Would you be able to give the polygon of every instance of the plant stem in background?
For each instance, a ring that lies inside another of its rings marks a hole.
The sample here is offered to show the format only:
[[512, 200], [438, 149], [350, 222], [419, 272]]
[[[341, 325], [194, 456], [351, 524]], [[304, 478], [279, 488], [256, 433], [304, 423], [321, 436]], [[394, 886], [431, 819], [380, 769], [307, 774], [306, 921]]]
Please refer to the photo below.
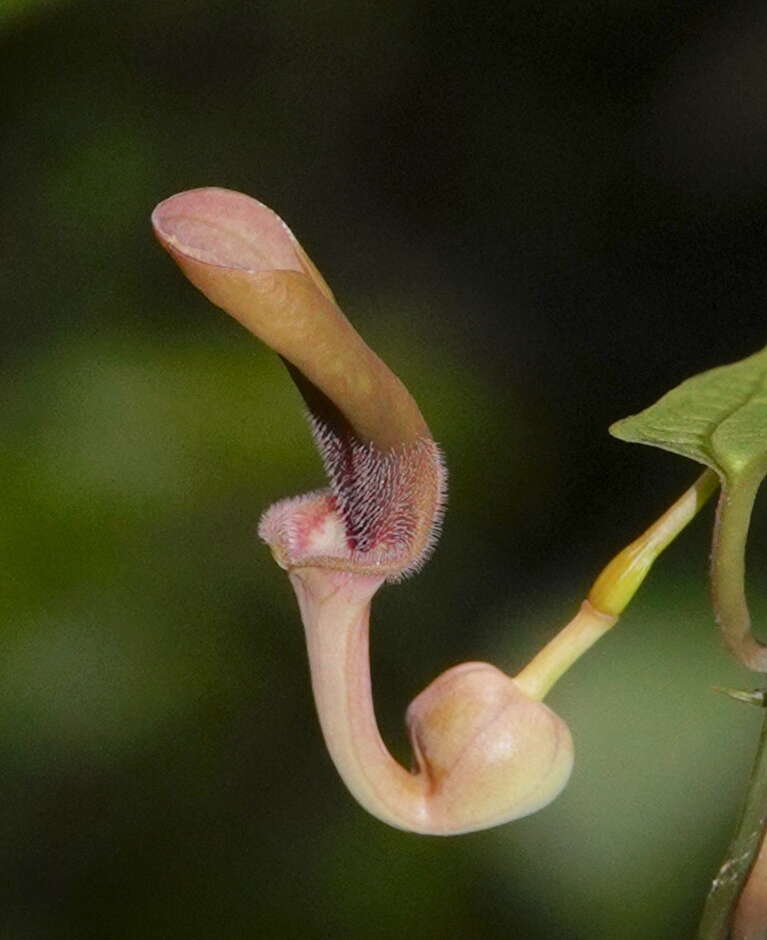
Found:
[[[762, 852], [749, 880], [755, 890], [747, 894], [743, 889], [762, 842], [767, 824], [767, 717], [765, 717], [755, 762], [745, 802], [737, 828], [724, 860], [714, 881], [705, 904], [699, 929], [698, 940], [763, 940], [767, 935], [764, 898], [756, 896], [757, 883], [765, 877], [761, 871], [767, 861]], [[742, 916], [736, 918], [737, 927], [730, 930], [739, 897], [744, 905], [737, 913]]]

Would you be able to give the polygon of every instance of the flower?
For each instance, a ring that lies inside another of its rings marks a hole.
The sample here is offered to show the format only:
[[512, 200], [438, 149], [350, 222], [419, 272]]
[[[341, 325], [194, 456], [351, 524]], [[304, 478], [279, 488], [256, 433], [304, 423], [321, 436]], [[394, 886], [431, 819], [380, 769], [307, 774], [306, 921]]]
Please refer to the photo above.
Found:
[[263, 515], [258, 531], [291, 579], [305, 627], [315, 701], [328, 749], [347, 786], [365, 808], [391, 825], [418, 832], [447, 835], [483, 828], [533, 812], [554, 798], [567, 781], [572, 765], [572, 742], [566, 724], [521, 685], [487, 663], [468, 663], [446, 671], [415, 699], [408, 710], [408, 724], [418, 770], [410, 774], [392, 758], [379, 736], [373, 707], [369, 669], [368, 630], [372, 598], [386, 580], [395, 581], [421, 567], [435, 543], [445, 497], [446, 473], [440, 452], [415, 401], [401, 382], [362, 340], [336, 304], [330, 289], [286, 225], [270, 209], [246, 195], [215, 187], [180, 193], [159, 204], [152, 215], [155, 234], [191, 282], [282, 357], [308, 408], [313, 434], [329, 479], [329, 488], [278, 502]]

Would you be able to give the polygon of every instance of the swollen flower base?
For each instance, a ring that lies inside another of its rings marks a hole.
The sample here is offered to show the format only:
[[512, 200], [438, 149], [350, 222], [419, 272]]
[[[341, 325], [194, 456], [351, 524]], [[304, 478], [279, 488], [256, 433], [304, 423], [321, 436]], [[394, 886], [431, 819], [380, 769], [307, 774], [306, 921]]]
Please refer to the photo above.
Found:
[[552, 711], [522, 690], [514, 681], [487, 663], [466, 663], [445, 672], [415, 699], [408, 709], [407, 722], [417, 770], [410, 774], [391, 757], [379, 734], [373, 709], [369, 666], [368, 633], [372, 599], [388, 575], [371, 573], [370, 560], [355, 561], [343, 520], [334, 509], [331, 495], [311, 495], [276, 504], [263, 518], [259, 533], [270, 545], [278, 563], [287, 569], [297, 597], [305, 629], [315, 699], [328, 750], [349, 790], [365, 808], [389, 824], [421, 833], [454, 834], [495, 825], [531, 813], [553, 799], [566, 783], [572, 767], [573, 749], [568, 728]]

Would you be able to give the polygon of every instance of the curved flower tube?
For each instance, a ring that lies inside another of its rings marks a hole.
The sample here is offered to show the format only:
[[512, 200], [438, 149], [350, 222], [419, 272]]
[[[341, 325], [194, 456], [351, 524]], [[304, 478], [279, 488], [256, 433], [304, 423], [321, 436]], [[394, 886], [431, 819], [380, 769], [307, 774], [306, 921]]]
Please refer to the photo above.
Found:
[[178, 194], [159, 204], [151, 217], [157, 237], [192, 283], [282, 357], [307, 404], [314, 436], [330, 481], [330, 488], [276, 503], [263, 516], [258, 530], [291, 580], [304, 622], [316, 706], [328, 749], [349, 790], [367, 810], [392, 826], [422, 833], [449, 835], [485, 828], [532, 813], [554, 799], [567, 782], [573, 765], [573, 745], [567, 725], [541, 701], [558, 677], [615, 622], [657, 556], [711, 493], [710, 483], [698, 483], [652, 527], [606, 568], [576, 617], [513, 679], [487, 663], [466, 663], [447, 670], [418, 695], [408, 709], [407, 722], [417, 770], [411, 773], [399, 765], [385, 748], [376, 725], [369, 674], [368, 629], [372, 598], [385, 581], [396, 581], [421, 567], [436, 541], [445, 495], [445, 471], [440, 452], [418, 407], [401, 382], [367, 346], [336, 305], [332, 293], [289, 229], [271, 210], [248, 196], [217, 187]]
[[[334, 302], [329, 289], [288, 228], [273, 212], [252, 198], [225, 189], [207, 188], [179, 194], [159, 204], [151, 216], [157, 237], [192, 283], [283, 358], [309, 409], [316, 442], [330, 478], [333, 502], [344, 520], [355, 570], [383, 571], [395, 578], [418, 567], [429, 553], [442, 502], [445, 476], [439, 453], [417, 405], [398, 378], [366, 345]], [[336, 566], [337, 560], [330, 557], [311, 560], [321, 566]], [[293, 563], [289, 537], [284, 543], [286, 565]]]

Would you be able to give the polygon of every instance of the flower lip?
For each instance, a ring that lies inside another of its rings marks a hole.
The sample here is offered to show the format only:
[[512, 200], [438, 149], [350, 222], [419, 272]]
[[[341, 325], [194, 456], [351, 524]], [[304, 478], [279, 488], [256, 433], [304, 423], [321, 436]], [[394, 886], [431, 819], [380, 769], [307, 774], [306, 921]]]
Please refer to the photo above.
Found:
[[254, 274], [274, 270], [290, 270], [307, 274], [298, 243], [289, 228], [277, 214], [256, 199], [234, 191], [216, 187], [208, 187], [191, 190], [172, 196], [160, 203], [152, 213], [152, 223], [159, 241], [171, 250], [200, 262], [224, 268], [240, 269]]
[[277, 563], [286, 570], [301, 566], [334, 567], [346, 568], [351, 554], [343, 521], [335, 510], [335, 501], [331, 492], [326, 490], [313, 492], [280, 501], [269, 508], [263, 515], [259, 525], [259, 535], [270, 547]]

